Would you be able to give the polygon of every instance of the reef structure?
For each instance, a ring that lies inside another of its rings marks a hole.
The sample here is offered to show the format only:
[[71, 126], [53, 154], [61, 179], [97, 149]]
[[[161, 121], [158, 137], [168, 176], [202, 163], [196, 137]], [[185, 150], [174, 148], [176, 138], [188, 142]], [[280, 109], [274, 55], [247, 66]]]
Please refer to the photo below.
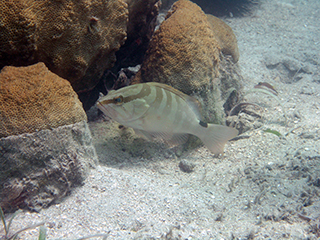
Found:
[[61, 1], [39, 0], [5, 0], [0, 2], [0, 69], [6, 66], [12, 65], [17, 66], [28, 65], [43, 61], [51, 71], [70, 82], [76, 92], [83, 91], [93, 88], [106, 69], [111, 68], [116, 60], [115, 53], [126, 40], [126, 34], [128, 18], [128, 7], [127, 3], [121, 0], [97, 0], [87, 1], [83, 0], [75, 1], [65, 0]]
[[225, 65], [233, 66], [239, 60], [239, 52], [236, 38], [231, 28], [221, 20], [212, 16], [208, 16], [202, 11], [200, 7], [188, 0], [179, 0], [173, 4], [166, 17], [154, 34], [151, 40], [144, 60], [139, 71], [135, 77], [133, 83], [154, 81], [167, 84], [189, 95], [195, 96], [203, 105], [203, 113], [205, 121], [220, 123], [224, 122], [224, 113], [223, 106], [231, 87], [240, 90], [239, 78], [235, 79], [226, 77], [219, 79], [226, 74], [220, 74], [221, 63]]
[[43, 62], [26, 67], [4, 67], [0, 74], [0, 198], [0, 206], [6, 211], [12, 211], [18, 208], [26, 208], [37, 211], [44, 207], [46, 207], [70, 193], [72, 187], [81, 185], [88, 173], [90, 168], [95, 166], [97, 158], [90, 131], [87, 124], [87, 117], [76, 94], [67, 80], [61, 78], [48, 70]]
[[50, 129], [65, 125], [72, 124], [82, 121], [87, 121], [87, 116], [76, 94], [67, 80], [61, 78], [47, 69], [43, 62], [26, 67], [7, 67], [3, 68], [0, 74], [0, 138], [25, 133], [30, 133], [46, 129]]

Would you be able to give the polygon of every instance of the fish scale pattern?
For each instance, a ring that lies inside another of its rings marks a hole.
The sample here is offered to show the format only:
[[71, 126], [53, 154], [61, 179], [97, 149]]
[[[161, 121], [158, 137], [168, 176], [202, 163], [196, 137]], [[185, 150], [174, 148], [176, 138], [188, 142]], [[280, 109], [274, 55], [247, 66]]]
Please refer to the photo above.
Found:
[[61, 78], [55, 74], [49, 71], [43, 63], [39, 63], [26, 67], [6, 67], [1, 71], [0, 76], [0, 138], [13, 135], [18, 135], [24, 133], [30, 133], [45, 129], [50, 129], [65, 125], [76, 123], [87, 119], [86, 114], [78, 97], [67, 80]]

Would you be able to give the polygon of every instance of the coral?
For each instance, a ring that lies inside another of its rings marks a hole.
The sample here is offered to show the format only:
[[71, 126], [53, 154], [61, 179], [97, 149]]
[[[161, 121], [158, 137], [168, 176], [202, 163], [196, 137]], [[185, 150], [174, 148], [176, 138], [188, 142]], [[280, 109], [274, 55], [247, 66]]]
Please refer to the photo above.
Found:
[[85, 110], [89, 110], [94, 105], [98, 98], [100, 92], [106, 94], [106, 85], [112, 86], [116, 76], [121, 69], [141, 64], [149, 43], [151, 37], [154, 31], [161, 0], [125, 0], [128, 5], [129, 15], [129, 19], [127, 29], [127, 38], [125, 42], [116, 53], [116, 61], [114, 65], [111, 69], [107, 69], [99, 80], [99, 83], [92, 90], [84, 92], [78, 92], [78, 96], [83, 104]]
[[207, 18], [212, 30], [213, 31], [215, 36], [218, 41], [220, 47], [223, 54], [227, 55], [231, 55], [235, 63], [238, 62], [239, 58], [239, 53], [237, 41], [236, 37], [231, 28], [225, 22], [218, 18], [212, 15], [208, 14], [207, 13]]
[[12, 135], [16, 135], [24, 133], [29, 133], [44, 129], [55, 128], [59, 126], [76, 123], [88, 119], [76, 94], [67, 80], [61, 78], [55, 74], [49, 71], [43, 63], [39, 63], [26, 67], [7, 67], [3, 68], [0, 74], [0, 138]]
[[142, 65], [141, 69], [134, 81], [139, 82], [143, 82], [154, 81], [168, 84], [173, 86], [183, 92], [189, 94], [207, 84], [212, 79], [218, 75], [217, 69], [219, 61], [220, 48], [219, 43], [214, 35], [206, 16], [202, 10], [195, 4], [186, 0], [180, 0], [174, 4], [166, 17], [166, 19], [155, 32], [151, 40], [147, 51], [145, 60]]
[[[178, 0], [172, 7], [166, 16], [166, 20], [162, 22], [158, 30], [156, 30], [151, 40], [144, 60], [139, 71], [133, 80], [133, 83], [154, 81], [164, 83], [170, 85], [187, 94], [192, 95], [198, 99], [203, 107], [203, 116], [205, 121], [220, 123], [224, 122], [223, 102], [227, 101], [231, 91], [230, 89], [239, 90], [241, 87], [237, 81], [241, 77], [237, 73], [238, 69], [234, 63], [238, 61], [239, 55], [236, 38], [230, 27], [220, 20], [213, 17], [209, 17], [195, 4], [187, 0]], [[231, 54], [233, 58], [233, 63], [229, 58], [222, 56]]]
[[125, 41], [128, 16], [127, 4], [121, 0], [95, 0], [89, 1], [83, 0], [77, 1], [63, 0], [59, 1], [41, 0], [6, 0], [0, 2], [0, 68], [6, 65], [14, 65], [16, 66], [32, 64], [38, 62], [44, 62], [51, 71], [68, 80], [76, 91], [81, 91], [90, 89], [96, 85], [97, 81], [106, 69], [111, 68], [115, 60], [115, 53]]

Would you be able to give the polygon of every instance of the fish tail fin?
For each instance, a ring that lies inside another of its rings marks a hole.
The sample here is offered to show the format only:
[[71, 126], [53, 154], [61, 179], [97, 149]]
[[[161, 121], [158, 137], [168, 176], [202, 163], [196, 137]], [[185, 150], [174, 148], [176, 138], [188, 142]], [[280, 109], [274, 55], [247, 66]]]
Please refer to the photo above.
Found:
[[228, 140], [232, 139], [238, 135], [238, 131], [236, 129], [229, 127], [221, 125], [213, 124], [208, 124], [206, 128], [202, 127], [202, 130], [198, 136], [202, 141], [204, 144], [212, 153], [217, 154], [223, 153], [224, 146]]

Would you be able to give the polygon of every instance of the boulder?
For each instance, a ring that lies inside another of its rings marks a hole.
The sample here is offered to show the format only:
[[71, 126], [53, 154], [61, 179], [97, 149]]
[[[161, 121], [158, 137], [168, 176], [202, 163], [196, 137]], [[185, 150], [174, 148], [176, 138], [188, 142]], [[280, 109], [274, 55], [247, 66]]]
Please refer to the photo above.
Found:
[[28, 133], [0, 138], [0, 206], [7, 212], [14, 211], [19, 208], [37, 211], [59, 201], [70, 193], [74, 187], [82, 185], [91, 168], [95, 166], [97, 162], [97, 155], [92, 143], [92, 139], [90, 131], [85, 120], [74, 124], [62, 126], [51, 130], [47, 129], [32, 133]]
[[49, 71], [42, 62], [28, 67], [4, 67], [0, 74], [0, 206], [6, 211], [13, 211], [18, 208], [25, 208], [37, 211], [59, 200], [70, 193], [73, 187], [81, 185], [88, 174], [90, 167], [94, 167], [97, 161], [95, 149], [93, 145], [90, 131], [86, 122], [87, 117], [77, 96], [68, 81]]

